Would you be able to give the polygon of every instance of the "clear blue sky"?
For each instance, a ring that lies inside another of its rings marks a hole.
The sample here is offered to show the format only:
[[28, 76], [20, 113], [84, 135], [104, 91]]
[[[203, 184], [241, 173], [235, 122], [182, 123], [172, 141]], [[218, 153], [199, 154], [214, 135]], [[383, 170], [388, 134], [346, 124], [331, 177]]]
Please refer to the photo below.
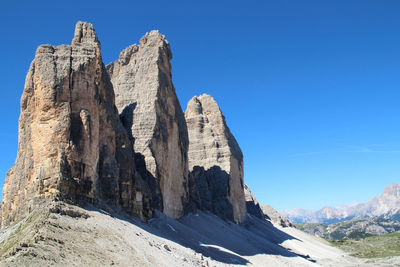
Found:
[[159, 29], [171, 43], [173, 55], [173, 79], [183, 110], [191, 97], [206, 92], [215, 97], [244, 153], [245, 179], [260, 202], [270, 204], [279, 209], [299, 207], [316, 209], [326, 205], [337, 205], [355, 201], [364, 201], [375, 195], [379, 195], [385, 186], [392, 182], [400, 182], [400, 1], [388, 0], [264, 1], [38, 1], [1, 0], [0, 5], [0, 74], [1, 79], [0, 102], [1, 129], [0, 136], [0, 183], [3, 184], [6, 173], [14, 162], [17, 150], [17, 135], [20, 97], [22, 93], [26, 73], [38, 45], [48, 43], [56, 45], [70, 43], [76, 21], [83, 20], [93, 23], [101, 41], [103, 57], [106, 64], [116, 59], [123, 48], [138, 41], [144, 33], [153, 29]]

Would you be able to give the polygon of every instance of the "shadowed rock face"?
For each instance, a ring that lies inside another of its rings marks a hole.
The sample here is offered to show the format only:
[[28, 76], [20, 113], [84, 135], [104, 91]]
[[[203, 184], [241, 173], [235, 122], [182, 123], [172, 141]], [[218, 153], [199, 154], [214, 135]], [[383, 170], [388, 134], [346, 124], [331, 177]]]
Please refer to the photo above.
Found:
[[264, 219], [264, 215], [258, 202], [255, 196], [251, 191], [249, 187], [245, 184], [244, 186], [244, 190], [246, 205], [248, 214], [249, 214], [258, 218], [263, 219]]
[[291, 227], [293, 226], [289, 220], [284, 216], [278, 213], [274, 208], [269, 205], [263, 204], [260, 205], [255, 196], [251, 191], [249, 187], [245, 184], [244, 187], [245, 196], [247, 209], [248, 214], [258, 218], [268, 220], [273, 223], [277, 224], [283, 227]]
[[120, 58], [115, 62], [107, 66], [116, 95], [116, 104], [125, 127], [131, 135], [134, 146], [134, 150], [137, 155], [137, 162], [141, 173], [152, 187], [153, 193], [154, 206], [173, 218], [178, 218], [184, 214], [185, 206], [188, 200], [188, 166], [187, 160], [188, 138], [185, 118], [175, 92], [172, 81], [170, 60], [172, 56], [168, 42], [158, 31], [152, 31], [140, 39], [140, 45], [132, 45], [120, 53]]
[[[199, 208], [212, 210], [218, 215], [224, 218], [232, 219], [238, 223], [244, 222], [247, 216], [244, 194], [243, 179], [243, 157], [240, 148], [225, 122], [225, 119], [216, 102], [211, 96], [205, 94], [198, 97], [194, 97], [189, 101], [185, 115], [190, 140], [188, 152], [190, 176], [190, 189], [192, 198]], [[226, 210], [228, 207], [230, 211]]]
[[119, 204], [127, 211], [143, 216], [151, 216], [149, 190], [135, 170], [134, 157], [129, 138], [119, 119], [114, 103], [114, 94], [111, 82], [103, 64], [100, 52], [100, 44], [92, 25], [88, 23], [77, 22], [74, 37], [70, 46], [64, 45], [59, 46], [43, 45], [38, 48], [27, 75], [21, 102], [21, 113], [19, 121], [19, 144], [16, 162], [7, 175], [3, 191], [2, 214], [2, 224], [6, 225], [26, 214], [43, 198], [58, 199], [73, 201], [88, 200], [94, 202], [102, 200]]
[[272, 206], [265, 204], [261, 204], [260, 206], [262, 211], [265, 216], [265, 218], [276, 224], [278, 224], [283, 227], [292, 227], [293, 225], [286, 217], [278, 213]]

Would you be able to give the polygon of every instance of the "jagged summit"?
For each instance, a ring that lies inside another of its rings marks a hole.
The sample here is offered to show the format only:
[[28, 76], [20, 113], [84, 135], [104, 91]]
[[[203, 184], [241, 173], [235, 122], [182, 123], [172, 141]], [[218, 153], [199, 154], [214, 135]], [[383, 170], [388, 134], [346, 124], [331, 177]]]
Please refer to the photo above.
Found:
[[80, 21], [76, 24], [74, 36], [72, 41], [72, 45], [83, 44], [88, 44], [93, 43], [99, 46], [100, 48], [100, 43], [97, 36], [96, 32], [92, 24], [90, 23]]
[[319, 223], [333, 223], [351, 219], [354, 218], [368, 218], [379, 217], [389, 219], [399, 220], [400, 216], [400, 185], [393, 183], [386, 187], [380, 197], [374, 197], [363, 203], [352, 203], [335, 207], [324, 207], [318, 210], [308, 210], [300, 209], [286, 210], [281, 212], [291, 220], [298, 223], [316, 222]]
[[158, 31], [160, 30], [151, 30], [151, 31], [146, 33], [140, 40], [140, 44], [143, 45], [145, 44], [149, 46], [158, 45], [162, 44], [169, 45], [169, 43], [166, 39], [165, 35], [162, 34]]
[[139, 44], [134, 44], [127, 47], [123, 50], [120, 53], [118, 60], [107, 65], [108, 70], [112, 75], [113, 71], [114, 65], [118, 63], [118, 64], [123, 66], [129, 64], [130, 61], [139, 50], [139, 49], [143, 50], [146, 46], [150, 46], [154, 47], [155, 46], [164, 47], [168, 53], [169, 57], [168, 56], [169, 61], [172, 57], [172, 54], [170, 50], [168, 41], [166, 40], [165, 35], [161, 34], [158, 30], [152, 30], [144, 35], [140, 40]]
[[386, 196], [387, 197], [392, 197], [400, 199], [400, 184], [393, 183], [389, 185], [383, 190], [382, 197]]

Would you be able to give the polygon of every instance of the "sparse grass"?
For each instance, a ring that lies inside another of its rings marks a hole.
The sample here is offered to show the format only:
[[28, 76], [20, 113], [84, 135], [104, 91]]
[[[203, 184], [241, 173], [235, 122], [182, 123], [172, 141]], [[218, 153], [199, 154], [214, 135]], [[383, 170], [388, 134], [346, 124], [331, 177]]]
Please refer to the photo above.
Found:
[[400, 256], [400, 234], [398, 231], [397, 233], [393, 233], [382, 235], [373, 236], [361, 239], [353, 239], [337, 241], [330, 241], [331, 244], [340, 248], [348, 252], [353, 256], [364, 258], [377, 258], [393, 256]]
[[327, 226], [327, 225], [319, 223], [303, 223], [301, 224], [295, 224], [295, 228], [300, 229], [298, 230], [303, 230], [309, 228], [315, 228], [319, 226], [326, 228]]
[[16, 230], [5, 240], [0, 244], [0, 258], [4, 256], [6, 254], [12, 249], [21, 244], [27, 238], [28, 238], [27, 234], [30, 232], [32, 227], [39, 221], [44, 218], [44, 214], [39, 212], [32, 212], [25, 221], [20, 222], [20, 224]]

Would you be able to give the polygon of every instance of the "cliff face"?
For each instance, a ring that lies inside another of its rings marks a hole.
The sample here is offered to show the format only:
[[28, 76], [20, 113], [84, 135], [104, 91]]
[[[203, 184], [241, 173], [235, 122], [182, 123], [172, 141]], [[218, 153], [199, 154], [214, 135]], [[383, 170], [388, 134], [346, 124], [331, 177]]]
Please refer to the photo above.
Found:
[[261, 209], [260, 205], [255, 196], [251, 191], [249, 187], [245, 184], [244, 186], [244, 190], [246, 205], [248, 214], [249, 214], [258, 218], [263, 219], [264, 219], [264, 214], [262, 210]]
[[400, 184], [393, 183], [391, 184], [385, 188], [381, 196], [381, 198], [393, 198], [400, 199]]
[[172, 80], [170, 60], [172, 56], [168, 42], [158, 31], [152, 31], [140, 39], [140, 45], [132, 45], [121, 52], [120, 57], [117, 61], [107, 66], [116, 95], [116, 104], [123, 122], [131, 137], [139, 168], [153, 189], [153, 198], [155, 207], [161, 210], [166, 214], [174, 218], [178, 218], [184, 214], [185, 206], [188, 200], [188, 164], [187, 160], [188, 138], [185, 118], [175, 92]]
[[190, 143], [188, 152], [190, 176], [190, 191], [193, 200], [199, 208], [204, 209], [211, 210], [221, 217], [233, 220], [240, 223], [246, 220], [247, 216], [244, 194], [243, 173], [243, 156], [239, 146], [227, 126], [223, 115], [214, 99], [210, 96], [205, 94], [198, 97], [193, 97], [189, 102], [185, 114], [188, 130]]
[[291, 222], [284, 216], [277, 212], [272, 206], [265, 204], [261, 204], [260, 206], [263, 213], [265, 217], [265, 219], [270, 220], [270, 221], [283, 227], [291, 227], [293, 226]]
[[263, 204], [260, 205], [255, 196], [251, 191], [249, 187], [245, 184], [244, 187], [245, 197], [247, 209], [248, 214], [249, 214], [260, 219], [267, 220], [275, 224], [277, 224], [283, 227], [291, 227], [293, 226], [289, 220], [284, 216], [278, 213], [273, 207], [269, 205]]
[[24, 216], [47, 199], [77, 203], [90, 202], [94, 203], [103, 202], [118, 205], [126, 211], [144, 218], [152, 217], [154, 209], [159, 209], [172, 218], [179, 218], [195, 205], [199, 208], [212, 211], [220, 217], [240, 223], [245, 221], [247, 217], [243, 178], [243, 158], [241, 150], [226, 124], [225, 119], [214, 99], [207, 95], [195, 97], [189, 102], [187, 112], [183, 113], [173, 86], [170, 61], [172, 57], [169, 42], [157, 31], [152, 31], [141, 38], [139, 45], [133, 45], [122, 51], [118, 60], [105, 67], [102, 61], [100, 44], [93, 26], [88, 23], [78, 22], [71, 45], [52, 46], [44, 45], [39, 47], [27, 75], [21, 102], [21, 112], [19, 124], [19, 144], [16, 162], [8, 173], [4, 186], [1, 216], [3, 226]]
[[103, 64], [100, 52], [100, 43], [91, 24], [78, 22], [76, 26], [74, 37], [70, 46], [65, 45], [59, 46], [43, 45], [38, 48], [27, 75], [21, 102], [21, 113], [19, 121], [19, 144], [16, 162], [7, 175], [3, 191], [2, 214], [2, 224], [6, 225], [29, 212], [43, 198], [59, 199], [73, 201], [88, 200], [94, 202], [102, 200], [120, 204], [128, 211], [143, 216], [151, 216], [149, 190], [136, 171], [131, 144], [127, 134], [119, 119], [114, 103], [114, 94], [111, 82]]

